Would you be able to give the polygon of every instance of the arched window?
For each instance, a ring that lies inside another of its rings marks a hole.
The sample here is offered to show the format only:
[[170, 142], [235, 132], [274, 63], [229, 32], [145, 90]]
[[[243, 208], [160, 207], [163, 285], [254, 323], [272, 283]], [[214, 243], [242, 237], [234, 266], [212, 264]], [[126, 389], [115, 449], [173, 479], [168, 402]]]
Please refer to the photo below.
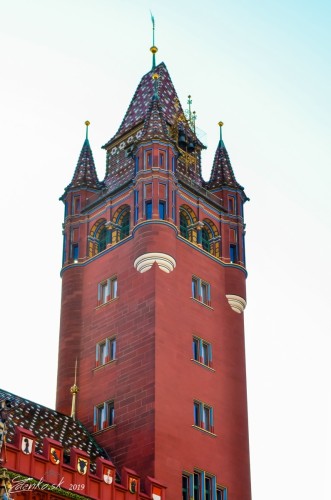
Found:
[[187, 218], [181, 210], [180, 215], [180, 235], [187, 239], [189, 238], [188, 227], [188, 223]]
[[204, 228], [203, 227], [201, 231], [202, 235], [201, 234], [202, 238], [201, 244], [202, 242], [202, 247], [205, 251], [210, 252], [210, 244], [208, 231]]
[[120, 237], [120, 241], [128, 236], [129, 236], [130, 230], [130, 213], [128, 209], [123, 216], [121, 220]]

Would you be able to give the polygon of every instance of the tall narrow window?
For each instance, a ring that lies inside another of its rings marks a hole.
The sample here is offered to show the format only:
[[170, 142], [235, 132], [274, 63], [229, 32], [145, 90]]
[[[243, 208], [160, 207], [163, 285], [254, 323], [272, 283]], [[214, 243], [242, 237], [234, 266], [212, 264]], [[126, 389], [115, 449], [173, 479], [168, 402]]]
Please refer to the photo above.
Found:
[[227, 492], [226, 488], [221, 487], [217, 486], [216, 493], [216, 500], [227, 500]]
[[230, 244], [230, 262], [232, 263], [236, 263], [237, 261], [237, 246], [234, 244]]
[[77, 214], [80, 213], [80, 196], [74, 196], [73, 199], [73, 205], [72, 210], [73, 214]]
[[145, 202], [145, 207], [146, 219], [151, 219], [152, 217], [152, 201], [150, 200]]
[[190, 500], [189, 489], [189, 478], [188, 476], [183, 474], [182, 479], [182, 500]]
[[187, 239], [188, 239], [189, 235], [188, 230], [188, 223], [186, 218], [182, 212], [180, 212], [180, 235]]
[[166, 164], [165, 159], [165, 154], [164, 152], [160, 152], [159, 155], [159, 167], [164, 169], [166, 167], [165, 162]]
[[98, 253], [106, 249], [107, 245], [107, 234], [108, 232], [106, 227], [103, 227], [100, 231], [98, 239]]
[[74, 262], [74, 263], [78, 263], [79, 253], [79, 247], [78, 243], [74, 243], [73, 245], [72, 243], [72, 258]]
[[166, 219], [165, 218], [166, 206], [166, 202], [164, 201], [159, 201], [159, 218], [162, 220]]
[[205, 251], [210, 252], [210, 246], [209, 235], [206, 229], [204, 228], [203, 227], [201, 231], [202, 243], [202, 247]]
[[193, 485], [193, 496], [194, 500], [201, 500], [201, 478], [199, 473], [195, 472], [194, 474]]
[[130, 213], [128, 210], [123, 217], [122, 219], [120, 233], [120, 241], [128, 236], [129, 236], [130, 230]]
[[236, 202], [235, 197], [231, 196], [229, 196], [228, 201], [228, 207], [229, 213], [234, 214], [236, 211]]

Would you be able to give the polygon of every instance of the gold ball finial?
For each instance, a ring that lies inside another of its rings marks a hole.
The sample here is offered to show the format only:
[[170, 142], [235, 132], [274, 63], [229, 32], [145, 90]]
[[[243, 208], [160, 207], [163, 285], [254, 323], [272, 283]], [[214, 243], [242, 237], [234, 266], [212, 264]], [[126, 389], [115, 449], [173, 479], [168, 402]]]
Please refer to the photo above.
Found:
[[218, 124], [221, 128], [224, 124], [222, 121], [219, 121]]
[[85, 125], [88, 127], [90, 124], [91, 123], [87, 120], [86, 122], [85, 120]]
[[152, 76], [153, 81], [154, 80], [157, 80], [159, 77], [160, 76], [156, 73], [155, 72]]
[[159, 50], [158, 49], [157, 47], [153, 45], [150, 49], [150, 52], [151, 50], [152, 54], [157, 54], [155, 53]]

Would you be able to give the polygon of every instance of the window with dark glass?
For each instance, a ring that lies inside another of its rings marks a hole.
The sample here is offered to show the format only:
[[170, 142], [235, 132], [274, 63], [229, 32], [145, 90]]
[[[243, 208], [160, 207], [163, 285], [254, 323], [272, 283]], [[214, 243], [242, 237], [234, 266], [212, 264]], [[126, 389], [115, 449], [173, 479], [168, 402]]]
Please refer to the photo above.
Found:
[[79, 262], [78, 261], [79, 255], [79, 248], [78, 243], [74, 243], [73, 245], [72, 243], [72, 258], [75, 263]]
[[105, 226], [100, 230], [98, 240], [98, 253], [101, 252], [106, 249], [107, 245], [107, 238], [108, 232]]
[[152, 217], [152, 201], [150, 200], [145, 202], [145, 207], [146, 219], [151, 219]]
[[128, 210], [123, 217], [122, 219], [120, 231], [120, 241], [128, 236], [129, 236], [130, 230], [130, 213]]
[[204, 228], [203, 227], [201, 231], [202, 243], [202, 247], [205, 251], [210, 252], [210, 244], [208, 231]]
[[213, 500], [212, 497], [212, 480], [210, 477], [206, 476], [205, 477], [205, 490], [204, 492], [205, 496], [205, 500]]
[[74, 196], [73, 199], [73, 205], [72, 210], [73, 214], [78, 214], [80, 211], [80, 196]]
[[237, 262], [237, 246], [234, 244], [230, 244], [230, 262], [233, 263]]
[[182, 500], [190, 500], [189, 489], [189, 478], [187, 475], [183, 474], [182, 477]]
[[189, 235], [188, 230], [188, 223], [186, 218], [182, 212], [180, 214], [180, 235], [187, 239], [188, 239]]
[[193, 483], [193, 496], [194, 500], [201, 500], [201, 481], [200, 474], [195, 472], [194, 474]]
[[159, 218], [163, 220], [165, 219], [166, 205], [165, 201], [159, 201]]

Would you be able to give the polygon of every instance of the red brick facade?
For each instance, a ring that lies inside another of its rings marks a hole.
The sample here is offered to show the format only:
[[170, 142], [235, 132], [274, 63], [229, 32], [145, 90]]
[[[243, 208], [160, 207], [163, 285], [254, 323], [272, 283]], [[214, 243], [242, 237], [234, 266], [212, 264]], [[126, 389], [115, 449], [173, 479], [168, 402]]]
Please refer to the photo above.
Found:
[[[70, 415], [72, 398], [69, 390], [74, 380], [75, 358], [78, 360], [78, 385], [77, 416], [111, 457], [117, 468], [130, 467], [142, 477], [153, 476], [167, 486], [167, 500], [193, 497], [202, 500], [251, 500], [250, 485], [243, 311], [245, 304], [245, 268], [243, 204], [247, 199], [243, 189], [236, 181], [222, 138], [217, 149], [211, 180], [207, 184], [201, 177], [200, 154], [203, 147], [182, 112], [164, 64], [156, 68], [160, 76], [157, 88], [150, 72], [143, 77], [121, 126], [114, 138], [106, 144], [107, 167], [105, 180], [98, 186], [94, 173], [92, 184], [86, 168], [87, 144], [72, 181], [62, 198], [66, 205], [60, 338], [57, 398], [57, 410]], [[112, 341], [116, 341], [116, 355], [100, 359]]]

